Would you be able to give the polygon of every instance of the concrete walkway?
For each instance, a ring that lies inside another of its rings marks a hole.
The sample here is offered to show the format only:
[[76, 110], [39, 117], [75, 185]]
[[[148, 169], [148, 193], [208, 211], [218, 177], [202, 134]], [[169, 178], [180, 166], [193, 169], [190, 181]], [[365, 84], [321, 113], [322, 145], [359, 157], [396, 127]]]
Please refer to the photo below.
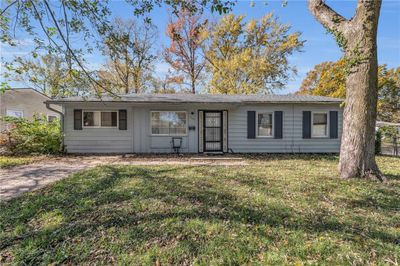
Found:
[[18, 196], [23, 193], [32, 191], [43, 187], [56, 181], [67, 177], [76, 172], [100, 165], [178, 165], [247, 165], [247, 162], [238, 157], [229, 158], [219, 157], [212, 158], [202, 157], [168, 157], [164, 156], [158, 157], [150, 156], [130, 157], [124, 158], [120, 156], [68, 156], [57, 158], [46, 158], [41, 161], [26, 165], [18, 166], [8, 169], [0, 169], [0, 201], [7, 200]]

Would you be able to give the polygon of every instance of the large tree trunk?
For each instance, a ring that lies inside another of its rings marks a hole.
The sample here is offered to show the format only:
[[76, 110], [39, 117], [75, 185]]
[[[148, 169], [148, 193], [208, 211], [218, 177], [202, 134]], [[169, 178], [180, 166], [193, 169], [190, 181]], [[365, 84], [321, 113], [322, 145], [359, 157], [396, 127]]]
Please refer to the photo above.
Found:
[[383, 181], [384, 178], [380, 172], [375, 160], [375, 129], [377, 102], [378, 88], [377, 73], [378, 69], [377, 56], [377, 46], [376, 39], [381, 0], [358, 0], [357, 9], [355, 15], [352, 19], [347, 20], [326, 5], [323, 0], [308, 0], [310, 10], [319, 22], [325, 26], [336, 38], [339, 45], [341, 45], [345, 53], [348, 75], [346, 81], [346, 97], [343, 122], [343, 130], [340, 153], [339, 171], [342, 178], [348, 178], [361, 177], [377, 179]]
[[377, 65], [376, 46], [366, 61], [352, 67], [346, 81], [346, 98], [343, 123], [343, 131], [341, 144], [339, 169], [342, 178], [363, 177], [380, 178], [381, 176], [375, 161], [375, 128], [377, 101]]

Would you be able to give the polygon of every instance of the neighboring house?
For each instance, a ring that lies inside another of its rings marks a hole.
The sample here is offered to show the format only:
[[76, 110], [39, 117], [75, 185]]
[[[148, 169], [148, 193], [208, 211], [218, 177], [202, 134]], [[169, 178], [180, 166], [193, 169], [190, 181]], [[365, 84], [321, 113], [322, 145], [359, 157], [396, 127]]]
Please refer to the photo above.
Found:
[[64, 130], [66, 151], [70, 153], [169, 153], [174, 151], [174, 146], [180, 146], [179, 151], [185, 153], [225, 153], [229, 152], [242, 153], [335, 153], [339, 152], [342, 127], [342, 111], [340, 99], [319, 96], [277, 95], [250, 95], [162, 94], [131, 94], [118, 97], [105, 96], [101, 99], [94, 97], [74, 97], [47, 101], [48, 103], [62, 105], [64, 116]]
[[[47, 116], [48, 120], [52, 120], [60, 115], [56, 113], [47, 109], [44, 102], [51, 99], [43, 94], [33, 89], [29, 88], [24, 88], [22, 89], [15, 89], [7, 90], [4, 92], [0, 92], [0, 117], [8, 116], [19, 117], [23, 118], [32, 119], [35, 115], [39, 115], [43, 114]], [[6, 129], [6, 124], [0, 120], [0, 132]]]
[[400, 123], [387, 122], [383, 121], [376, 121], [376, 128], [378, 128], [388, 126], [396, 128], [397, 131], [400, 135]]

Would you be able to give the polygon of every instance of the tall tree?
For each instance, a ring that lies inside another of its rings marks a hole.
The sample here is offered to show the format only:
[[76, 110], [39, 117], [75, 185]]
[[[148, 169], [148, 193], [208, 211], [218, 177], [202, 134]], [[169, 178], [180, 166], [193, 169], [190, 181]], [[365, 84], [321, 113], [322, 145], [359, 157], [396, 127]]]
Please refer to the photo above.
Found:
[[387, 70], [385, 68], [381, 68], [383, 73], [379, 75], [378, 82], [379, 86], [378, 105], [378, 119], [385, 121], [400, 123], [400, 67]]
[[[324, 62], [315, 66], [314, 69], [308, 72], [297, 94], [304, 95], [304, 94], [334, 97], [345, 98], [346, 96], [346, 79], [347, 75], [345, 67], [345, 60], [342, 59], [336, 62]], [[378, 66], [378, 95], [377, 118], [384, 121], [391, 122], [400, 122], [400, 67], [389, 69], [388, 70], [386, 65]]]
[[3, 75], [7, 80], [24, 82], [30, 86], [52, 98], [82, 95], [86, 94], [90, 92], [90, 85], [86, 76], [80, 71], [74, 68], [74, 64], [70, 65], [61, 56], [50, 54], [38, 56], [37, 58], [26, 58], [18, 57], [13, 61], [13, 65], [6, 64], [7, 72], [3, 73]]
[[325, 96], [341, 98], [344, 98], [346, 94], [345, 87], [346, 76], [345, 65], [345, 61], [346, 60], [342, 59], [336, 62], [323, 62], [315, 66], [314, 69], [310, 70], [303, 81], [297, 94], [304, 95], [304, 94]]
[[104, 40], [104, 53], [108, 58], [108, 62], [99, 73], [99, 76], [104, 83], [110, 85], [119, 92], [128, 93], [132, 91], [136, 93], [144, 92], [148, 83], [151, 79], [156, 57], [153, 46], [156, 40], [157, 34], [155, 27], [148, 23], [139, 24], [139, 22], [132, 20], [124, 20], [120, 18], [116, 18], [111, 25], [112, 29], [106, 36]]
[[358, 0], [355, 14], [352, 19], [347, 19], [342, 16], [329, 7], [323, 0], [308, 0], [308, 6], [310, 11], [319, 22], [330, 32], [334, 35], [339, 46], [343, 49], [346, 62], [346, 70], [348, 74], [346, 78], [346, 97], [343, 124], [343, 130], [340, 153], [339, 170], [342, 178], [348, 178], [361, 177], [384, 180], [375, 160], [375, 149], [374, 140], [377, 109], [378, 89], [377, 36], [377, 30], [381, 4], [381, 0]]
[[205, 61], [203, 57], [200, 56], [201, 46], [205, 39], [204, 36], [204, 31], [207, 21], [203, 21], [200, 15], [193, 14], [193, 13], [186, 9], [181, 9], [176, 15], [175, 19], [170, 18], [167, 28], [166, 33], [170, 40], [170, 46], [164, 50], [164, 56], [165, 60], [177, 73], [177, 75], [181, 75], [187, 82], [190, 87], [192, 94], [196, 93], [196, 87], [202, 71], [205, 65]]
[[[108, 91], [112, 93], [108, 88], [99, 83], [94, 73], [89, 71], [83, 56], [93, 51], [94, 44], [102, 40], [96, 36], [105, 36], [112, 28], [109, 23], [112, 13], [109, 4], [110, 0], [60, 1], [38, 0], [6, 0], [0, 2], [0, 42], [15, 45], [16, 33], [31, 37], [34, 41], [34, 46], [32, 53], [34, 54], [41, 50], [48, 52], [55, 52], [64, 57], [67, 62], [74, 62], [81, 72], [86, 75], [94, 89], [101, 88], [101, 91]], [[168, 5], [176, 13], [183, 8], [193, 12], [202, 12], [204, 8], [221, 13], [227, 13], [235, 3], [231, 0], [227, 1], [218, 0], [208, 1], [181, 1], [159, 0], [127, 0], [125, 1], [133, 7], [133, 14], [136, 16], [143, 16], [146, 21], [152, 20], [147, 15], [155, 6]], [[78, 37], [80, 41], [78, 48], [72, 41], [71, 37]], [[0, 89], [4, 87], [4, 83], [0, 83]], [[14, 30], [18, 27], [18, 31]]]
[[234, 94], [241, 94], [268, 93], [273, 89], [280, 88], [285, 85], [291, 74], [296, 72], [294, 67], [289, 64], [288, 56], [299, 50], [303, 46], [303, 42], [299, 39], [300, 33], [298, 32], [290, 33], [290, 26], [279, 23], [272, 13], [265, 16], [258, 21], [254, 19], [244, 23], [245, 16], [236, 16], [232, 14], [222, 17], [218, 23], [214, 24], [210, 32], [210, 41], [205, 50], [205, 54], [208, 62], [207, 67], [212, 75], [210, 93]]
[[177, 92], [177, 91], [181, 92], [184, 91], [182, 87], [183, 83], [183, 79], [181, 76], [177, 76], [175, 75], [169, 70], [163, 77], [155, 78], [153, 81], [153, 88], [152, 92], [155, 93], [163, 93], [172, 94]]

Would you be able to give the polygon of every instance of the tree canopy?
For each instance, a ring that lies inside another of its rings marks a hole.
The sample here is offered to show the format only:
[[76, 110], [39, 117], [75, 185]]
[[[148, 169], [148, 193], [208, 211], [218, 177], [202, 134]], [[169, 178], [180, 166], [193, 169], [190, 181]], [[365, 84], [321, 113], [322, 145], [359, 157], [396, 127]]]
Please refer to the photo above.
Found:
[[177, 78], [181, 78], [184, 83], [188, 85], [192, 93], [196, 93], [196, 86], [201, 76], [202, 71], [205, 65], [205, 59], [199, 54], [202, 44], [205, 40], [204, 29], [207, 23], [207, 21], [201, 18], [200, 14], [194, 14], [185, 9], [181, 9], [174, 19], [171, 16], [166, 30], [166, 34], [170, 40], [170, 46], [164, 49], [164, 60], [175, 70]]
[[233, 94], [241, 94], [266, 93], [274, 89], [280, 88], [284, 86], [288, 80], [291, 74], [296, 73], [296, 69], [289, 64], [288, 56], [301, 49], [304, 43], [300, 39], [300, 32], [290, 33], [290, 26], [282, 24], [274, 17], [271, 12], [263, 17], [258, 21], [253, 19], [245, 22], [245, 15], [236, 16], [232, 14], [226, 15], [218, 22], [213, 25], [209, 31], [209, 43], [205, 49], [205, 56], [208, 62], [207, 67], [211, 74], [211, 79], [209, 91], [212, 93]]
[[115, 18], [112, 24], [112, 31], [108, 32], [104, 37], [103, 52], [107, 58], [107, 62], [98, 73], [101, 83], [115, 91], [121, 93], [131, 93], [129, 92], [140, 93], [145, 91], [150, 87], [149, 83], [152, 79], [152, 74], [156, 57], [156, 52], [153, 46], [156, 41], [157, 33], [156, 28], [149, 23], [141, 23], [135, 20], [125, 20], [121, 18]]
[[52, 54], [40, 55], [36, 58], [28, 58], [16, 57], [12, 66], [6, 64], [6, 71], [2, 73], [5, 78], [23, 82], [32, 86], [37, 90], [52, 98], [57, 97], [62, 97], [82, 95], [91, 91], [91, 87], [86, 75], [83, 74], [80, 70], [75, 68], [73, 63], [70, 67], [63, 58], [57, 55]]
[[[346, 84], [345, 84], [347, 76], [345, 59], [343, 58], [335, 62], [324, 62], [317, 65], [310, 71], [307, 74], [301, 85], [300, 89], [296, 94], [304, 94], [325, 96], [342, 98], [346, 98]], [[381, 65], [378, 69], [378, 112], [377, 116], [379, 120], [390, 122], [395, 122], [400, 123], [400, 67], [388, 69], [386, 65]]]

